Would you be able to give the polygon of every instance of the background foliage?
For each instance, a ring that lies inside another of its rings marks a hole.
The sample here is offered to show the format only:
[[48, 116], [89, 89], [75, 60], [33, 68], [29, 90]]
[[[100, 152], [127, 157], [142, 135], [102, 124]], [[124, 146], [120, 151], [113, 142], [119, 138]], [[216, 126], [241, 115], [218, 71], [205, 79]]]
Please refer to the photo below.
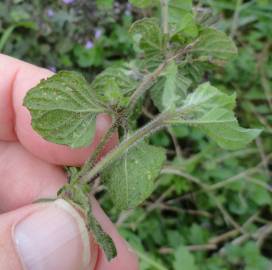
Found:
[[[96, 189], [95, 193], [122, 233], [135, 249], [141, 260], [141, 270], [165, 269], [184, 270], [233, 270], [267, 270], [272, 269], [272, 195], [272, 146], [271, 142], [272, 124], [272, 0], [201, 0], [195, 2], [197, 9], [202, 10], [211, 7], [217, 27], [225, 31], [234, 38], [239, 49], [239, 56], [224, 68], [213, 69], [203, 74], [203, 79], [209, 79], [215, 86], [224, 91], [237, 91], [237, 116], [244, 127], [261, 127], [265, 130], [256, 141], [243, 150], [235, 151], [225, 151], [213, 144], [200, 132], [186, 127], [178, 128], [170, 128], [153, 135], [150, 140], [153, 145], [166, 147], [168, 160], [156, 182], [156, 189], [149, 200], [143, 205], [135, 210], [121, 213], [114, 209], [102, 186]], [[95, 1], [80, 0], [46, 1], [4, 0], [0, 2], [0, 51], [13, 56], [53, 70], [67, 69], [82, 71], [90, 80], [100, 71], [112, 64], [118, 65], [124, 60], [133, 58], [132, 43], [127, 31], [132, 21], [157, 11], [150, 9], [140, 10], [125, 1], [99, 0]], [[155, 108], [150, 100], [146, 100], [145, 105], [135, 124], [140, 126], [152, 118]]]

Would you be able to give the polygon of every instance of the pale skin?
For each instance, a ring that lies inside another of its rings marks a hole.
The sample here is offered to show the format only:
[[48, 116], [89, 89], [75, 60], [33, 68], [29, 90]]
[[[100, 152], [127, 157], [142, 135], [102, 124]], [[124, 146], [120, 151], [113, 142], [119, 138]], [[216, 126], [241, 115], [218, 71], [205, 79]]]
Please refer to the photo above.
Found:
[[[17, 221], [45, 205], [41, 204], [30, 205], [32, 202], [40, 198], [54, 196], [60, 187], [65, 183], [67, 178], [61, 165], [81, 165], [95, 148], [100, 139], [111, 125], [111, 119], [105, 115], [98, 115], [95, 136], [90, 146], [86, 148], [73, 150], [65, 146], [58, 145], [45, 141], [31, 128], [31, 117], [26, 108], [21, 105], [27, 91], [34, 86], [42, 79], [50, 76], [54, 73], [49, 71], [18, 60], [5, 55], [0, 54], [0, 208], [1, 212], [0, 219], [0, 269], [19, 270], [23, 269], [15, 249], [12, 237], [12, 228]], [[137, 256], [129, 249], [127, 244], [121, 237], [114, 226], [95, 200], [93, 210], [96, 217], [106, 232], [110, 234], [114, 241], [118, 251], [118, 256], [109, 263], [102, 252], [98, 250], [98, 257], [95, 263], [95, 270], [138, 270]], [[104, 150], [109, 151], [118, 141], [117, 135], [114, 135]], [[91, 249], [97, 248], [91, 245]]]

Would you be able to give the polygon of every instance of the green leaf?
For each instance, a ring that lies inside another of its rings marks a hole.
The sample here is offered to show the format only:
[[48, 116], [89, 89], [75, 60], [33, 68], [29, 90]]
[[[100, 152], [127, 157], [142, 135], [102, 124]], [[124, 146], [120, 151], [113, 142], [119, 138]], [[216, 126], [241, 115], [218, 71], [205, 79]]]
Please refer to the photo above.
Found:
[[182, 107], [179, 110], [181, 117], [171, 123], [185, 123], [199, 128], [215, 141], [217, 144], [223, 148], [232, 150], [242, 148], [258, 136], [262, 130], [258, 129], [247, 129], [240, 127], [236, 118], [232, 110], [235, 105], [235, 95], [228, 96], [227, 94], [223, 93], [208, 83], [204, 83], [197, 88], [194, 92], [187, 96]]
[[195, 38], [197, 37], [199, 32], [197, 24], [192, 11], [192, 0], [187, 0], [183, 1], [177, 0], [170, 0], [169, 3], [169, 19], [170, 31], [171, 39], [176, 40], [183, 42], [185, 42], [187, 38]]
[[191, 11], [192, 11], [192, 0], [169, 0], [169, 8], [171, 13], [171, 9], [176, 10], [177, 14], [178, 13], [182, 11], [186, 12]]
[[[117, 251], [112, 239], [107, 233], [105, 233], [93, 214], [89, 198], [90, 188], [89, 184], [81, 184], [75, 181], [73, 183], [67, 184], [58, 192], [58, 196], [64, 199], [67, 199], [67, 193], [69, 198], [68, 202], [75, 206], [79, 206], [85, 215], [87, 219], [87, 227], [94, 237], [96, 241], [104, 251], [107, 258], [109, 260], [113, 259], [117, 255]], [[77, 172], [71, 172], [74, 174], [77, 175]]]
[[194, 55], [198, 57], [198, 60], [203, 61], [207, 61], [211, 62], [215, 64], [221, 64], [225, 62], [233, 59], [237, 54], [237, 49], [235, 44], [231, 38], [227, 36], [224, 32], [211, 28], [206, 28], [199, 34], [198, 41], [194, 47], [192, 51]]
[[102, 102], [111, 105], [118, 105], [122, 107], [126, 106], [129, 100], [129, 94], [131, 94], [136, 87], [138, 83], [133, 77], [131, 71], [124, 68], [108, 68], [97, 76], [94, 80], [91, 85], [92, 90], [94, 91]]
[[99, 245], [100, 245], [104, 252], [108, 260], [109, 261], [115, 257], [116, 257], [117, 253], [117, 251], [112, 239], [111, 238], [109, 235], [104, 232], [102, 228], [98, 222], [95, 218], [91, 211], [89, 211], [88, 215], [88, 219], [89, 225], [95, 239]]
[[177, 105], [180, 105], [182, 100], [185, 98], [188, 89], [191, 84], [191, 80], [185, 77], [182, 73], [178, 68], [175, 62], [173, 60], [166, 69], [161, 75], [157, 82], [151, 89], [151, 97], [154, 103], [159, 110], [162, 111], [166, 109], [173, 108]]
[[176, 101], [180, 98], [178, 96], [176, 93], [176, 79], [178, 71], [178, 68], [175, 62], [173, 60], [167, 67], [165, 71], [165, 75], [166, 79], [164, 86], [164, 89], [162, 97], [162, 105], [167, 109], [175, 106]]
[[136, 7], [141, 8], [147, 8], [155, 5], [159, 3], [159, 1], [157, 0], [129, 0], [130, 3]]
[[174, 270], [197, 270], [197, 267], [195, 263], [193, 255], [183, 246], [180, 246], [175, 252], [174, 254], [175, 258], [173, 266], [174, 268]]
[[45, 139], [54, 143], [68, 145], [72, 147], [83, 147], [90, 144], [95, 131], [96, 115], [104, 110], [97, 102], [94, 93], [90, 91], [90, 88], [83, 76], [75, 72], [66, 71], [62, 71], [46, 80], [42, 80], [39, 84], [28, 92], [23, 103], [30, 111], [32, 118], [32, 128], [36, 131]]
[[162, 50], [163, 46], [163, 35], [160, 28], [158, 20], [155, 18], [144, 18], [133, 23], [130, 29], [130, 32], [136, 45], [146, 53], [150, 54], [155, 53]]
[[141, 143], [134, 146], [127, 151], [121, 159], [115, 162], [103, 171], [101, 177], [108, 190], [115, 205], [120, 210], [133, 208], [141, 203], [152, 193], [154, 186], [154, 180], [158, 175], [165, 158], [165, 150], [145, 143]]

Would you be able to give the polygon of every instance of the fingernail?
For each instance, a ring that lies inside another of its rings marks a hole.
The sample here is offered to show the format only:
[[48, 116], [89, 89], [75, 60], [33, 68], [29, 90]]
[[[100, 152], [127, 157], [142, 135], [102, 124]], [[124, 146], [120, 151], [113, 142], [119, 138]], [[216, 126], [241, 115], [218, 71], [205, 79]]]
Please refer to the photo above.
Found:
[[36, 212], [22, 220], [15, 226], [13, 235], [16, 247], [23, 266], [25, 270], [65, 270], [86, 269], [90, 262], [90, 250], [88, 232], [86, 227], [84, 221], [79, 214], [70, 204], [63, 200], [59, 199], [42, 210]]

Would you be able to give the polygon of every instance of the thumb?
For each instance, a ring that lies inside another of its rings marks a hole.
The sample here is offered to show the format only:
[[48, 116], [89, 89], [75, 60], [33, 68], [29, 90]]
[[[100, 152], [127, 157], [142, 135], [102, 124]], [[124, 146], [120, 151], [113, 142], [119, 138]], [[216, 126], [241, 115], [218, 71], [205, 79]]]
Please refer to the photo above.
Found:
[[13, 270], [86, 270], [95, 265], [98, 252], [98, 248], [93, 241], [89, 241], [89, 235], [83, 219], [75, 209], [64, 200], [59, 199], [51, 203], [35, 204], [4, 214], [0, 216], [0, 269]]

